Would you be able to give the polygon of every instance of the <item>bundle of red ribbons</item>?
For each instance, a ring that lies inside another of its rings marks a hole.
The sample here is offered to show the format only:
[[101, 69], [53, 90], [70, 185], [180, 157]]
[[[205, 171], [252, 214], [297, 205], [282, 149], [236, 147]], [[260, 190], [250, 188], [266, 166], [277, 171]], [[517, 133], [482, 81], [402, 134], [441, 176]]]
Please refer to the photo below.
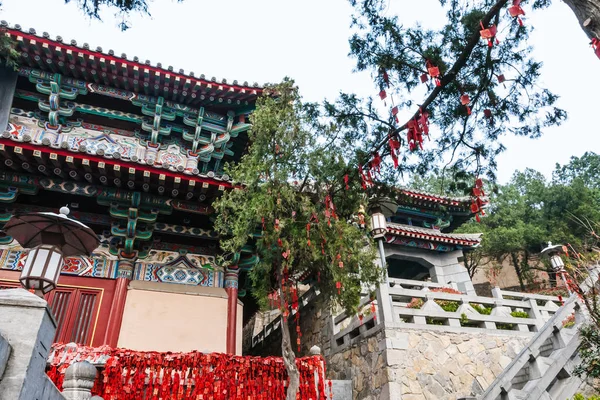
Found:
[[[105, 361], [104, 368], [96, 380], [92, 393], [100, 396], [107, 400], [157, 400], [162, 399], [185, 400], [262, 400], [284, 399], [288, 380], [287, 373], [282, 359], [277, 357], [258, 357], [236, 356], [216, 353], [208, 354], [198, 352], [174, 353], [145, 352], [111, 348], [107, 346], [98, 348], [79, 346], [75, 349], [62, 344], [55, 344], [50, 357], [50, 367], [47, 373], [50, 378], [60, 390], [63, 384], [65, 371], [71, 363], [82, 360], [87, 360], [91, 362]], [[300, 373], [300, 382], [299, 399], [327, 399], [324, 378], [324, 360], [319, 356], [295, 359]]]

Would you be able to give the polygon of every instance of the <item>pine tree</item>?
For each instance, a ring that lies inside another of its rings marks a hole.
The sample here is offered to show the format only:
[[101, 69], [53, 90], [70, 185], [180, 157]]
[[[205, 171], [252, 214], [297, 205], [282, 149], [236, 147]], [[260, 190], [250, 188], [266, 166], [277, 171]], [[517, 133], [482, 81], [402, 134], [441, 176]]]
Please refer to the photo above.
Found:
[[250, 148], [238, 164], [227, 166], [227, 173], [239, 182], [237, 189], [225, 193], [216, 203], [217, 219], [214, 226], [223, 238], [220, 243], [225, 255], [222, 259], [223, 264], [231, 263], [229, 255], [238, 253], [248, 244], [253, 245], [261, 259], [251, 272], [252, 292], [262, 306], [266, 308], [269, 298], [279, 299], [283, 317], [286, 322], [282, 323], [282, 353], [290, 381], [287, 398], [295, 400], [299, 382], [287, 319], [292, 317], [290, 311], [298, 308], [298, 284], [310, 279], [325, 296], [331, 298], [351, 313], [355, 313], [361, 296], [361, 285], [375, 286], [383, 274], [374, 262], [374, 251], [364, 229], [367, 222], [359, 211], [363, 196], [360, 188], [347, 186], [343, 177], [346, 164], [340, 153], [350, 145], [336, 138], [336, 126], [314, 123], [319, 119], [314, 105], [303, 105], [293, 81], [286, 80], [279, 85], [268, 88], [258, 101], [256, 110], [251, 116]]

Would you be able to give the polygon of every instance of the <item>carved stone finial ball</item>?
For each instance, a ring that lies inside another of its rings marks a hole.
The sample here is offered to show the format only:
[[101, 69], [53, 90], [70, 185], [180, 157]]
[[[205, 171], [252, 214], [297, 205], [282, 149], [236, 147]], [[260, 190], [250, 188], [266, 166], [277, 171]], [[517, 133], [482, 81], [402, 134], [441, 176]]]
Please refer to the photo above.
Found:
[[61, 207], [59, 211], [60, 213], [61, 214], [66, 216], [69, 215], [70, 211], [70, 209], [66, 206], [62, 206], [64, 207]]

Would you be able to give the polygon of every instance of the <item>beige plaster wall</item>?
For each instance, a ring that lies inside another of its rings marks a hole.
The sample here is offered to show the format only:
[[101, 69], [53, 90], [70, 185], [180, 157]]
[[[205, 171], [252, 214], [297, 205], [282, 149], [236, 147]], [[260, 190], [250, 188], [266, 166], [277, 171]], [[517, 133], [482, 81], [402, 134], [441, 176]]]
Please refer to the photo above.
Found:
[[[227, 306], [227, 295], [225, 289], [139, 281], [132, 281], [129, 286], [118, 344], [119, 347], [143, 351], [162, 351], [185, 352], [196, 350], [207, 352], [226, 352]], [[237, 322], [237, 354], [241, 354], [242, 346], [242, 336], [243, 304], [238, 301]]]
[[[473, 284], [480, 284], [489, 282], [493, 288], [497, 286], [501, 288], [519, 287], [519, 282], [518, 277], [513, 266], [508, 260], [504, 260], [501, 268], [493, 268], [494, 264], [490, 262], [480, 265], [476, 271], [472, 280]], [[547, 272], [536, 270], [532, 272], [536, 275], [536, 282], [544, 282], [548, 285], [549, 278]]]

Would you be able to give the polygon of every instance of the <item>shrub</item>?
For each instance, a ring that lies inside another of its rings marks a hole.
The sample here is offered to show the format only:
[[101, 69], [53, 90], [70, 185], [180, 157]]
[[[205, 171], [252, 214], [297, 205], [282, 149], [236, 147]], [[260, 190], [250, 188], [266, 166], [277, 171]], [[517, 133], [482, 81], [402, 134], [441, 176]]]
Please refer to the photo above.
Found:
[[512, 313], [511, 311], [511, 316], [512, 316], [516, 318], [529, 318], [529, 314], [527, 312], [519, 311], [513, 311]]
[[575, 324], [575, 316], [576, 315], [572, 314], [568, 317], [562, 322], [563, 328], [570, 328], [574, 326]]
[[583, 395], [579, 393], [575, 395], [572, 400], [600, 400], [600, 396], [595, 396], [595, 395], [588, 397], [583, 396]]
[[[461, 304], [457, 301], [441, 300], [434, 300], [444, 311], [449, 312], [456, 312]], [[424, 303], [422, 299], [418, 298], [412, 298], [411, 302], [407, 306], [407, 308], [420, 309]], [[456, 294], [461, 294], [463, 293], [452, 288], [431, 288], [430, 290], [433, 292], [438, 292]]]
[[479, 314], [486, 315], [490, 315], [492, 310], [492, 308], [490, 307], [486, 307], [482, 305], [478, 304], [470, 304]]

